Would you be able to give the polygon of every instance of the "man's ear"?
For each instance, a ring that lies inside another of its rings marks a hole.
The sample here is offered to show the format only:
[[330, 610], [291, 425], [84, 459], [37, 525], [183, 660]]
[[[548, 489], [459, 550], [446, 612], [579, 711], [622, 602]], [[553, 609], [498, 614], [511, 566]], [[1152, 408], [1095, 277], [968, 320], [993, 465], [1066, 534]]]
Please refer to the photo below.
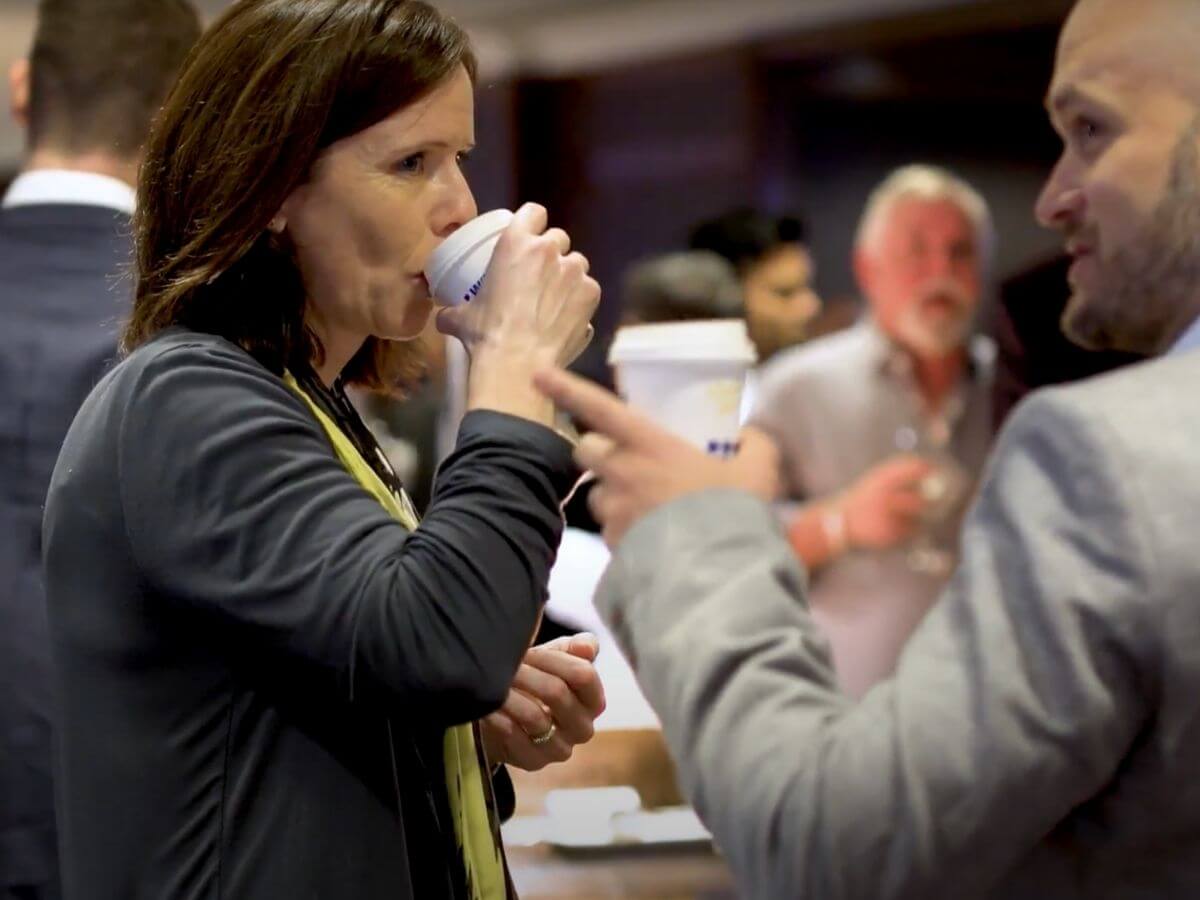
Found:
[[10, 99], [10, 113], [13, 120], [23, 131], [28, 131], [30, 120], [30, 64], [28, 58], [22, 58], [13, 62], [10, 66], [8, 74]]

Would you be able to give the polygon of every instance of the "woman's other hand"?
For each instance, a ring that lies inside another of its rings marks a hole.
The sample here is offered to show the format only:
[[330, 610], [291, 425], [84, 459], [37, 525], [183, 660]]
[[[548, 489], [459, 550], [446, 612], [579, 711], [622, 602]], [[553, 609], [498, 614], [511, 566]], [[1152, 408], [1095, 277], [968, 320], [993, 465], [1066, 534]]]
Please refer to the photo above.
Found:
[[587, 742], [594, 735], [594, 721], [605, 709], [604, 690], [593, 664], [599, 649], [594, 635], [580, 634], [561, 638], [529, 649], [518, 671], [504, 705], [480, 723], [488, 760], [493, 764], [505, 763], [529, 771], [537, 771], [549, 764], [570, 759], [574, 746]]
[[517, 211], [511, 223], [499, 239], [480, 295], [468, 304], [443, 310], [438, 317], [438, 330], [458, 338], [466, 347], [472, 359], [468, 388], [468, 409], [490, 409], [522, 417], [553, 427], [553, 406], [532, 385], [532, 374], [542, 368], [568, 365], [586, 348], [592, 333], [590, 322], [600, 299], [600, 285], [588, 275], [589, 263], [581, 253], [571, 251], [569, 236], [559, 228], [547, 229], [548, 215], [544, 207], [527, 203]]

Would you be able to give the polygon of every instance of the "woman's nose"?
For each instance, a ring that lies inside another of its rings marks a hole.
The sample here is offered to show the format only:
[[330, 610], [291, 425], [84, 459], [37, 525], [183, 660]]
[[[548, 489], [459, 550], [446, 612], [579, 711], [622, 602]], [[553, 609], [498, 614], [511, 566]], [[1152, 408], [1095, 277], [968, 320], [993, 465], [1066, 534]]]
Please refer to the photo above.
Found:
[[478, 210], [473, 194], [464, 177], [459, 173], [446, 188], [447, 194], [439, 208], [433, 227], [434, 233], [444, 239], [464, 224], [477, 216]]

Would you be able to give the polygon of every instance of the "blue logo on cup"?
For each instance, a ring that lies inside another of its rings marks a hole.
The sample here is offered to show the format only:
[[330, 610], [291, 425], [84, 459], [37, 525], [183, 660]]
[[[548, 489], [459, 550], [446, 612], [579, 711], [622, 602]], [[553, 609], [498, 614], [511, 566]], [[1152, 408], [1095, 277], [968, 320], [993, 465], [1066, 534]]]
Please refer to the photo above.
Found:
[[712, 440], [707, 443], [706, 452], [710, 455], [726, 459], [735, 456], [739, 449], [739, 443], [736, 441], [722, 441]]
[[484, 279], [484, 275], [477, 279], [464, 294], [462, 302], [466, 303], [471, 301], [480, 292]]

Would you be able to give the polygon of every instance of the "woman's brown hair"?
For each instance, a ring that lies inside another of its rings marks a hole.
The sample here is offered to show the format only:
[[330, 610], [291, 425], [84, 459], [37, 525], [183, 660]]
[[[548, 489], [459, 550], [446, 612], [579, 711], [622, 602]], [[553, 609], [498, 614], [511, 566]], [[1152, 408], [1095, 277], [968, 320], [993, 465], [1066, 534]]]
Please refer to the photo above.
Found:
[[[288, 195], [306, 180], [319, 154], [333, 143], [365, 129], [429, 93], [462, 66], [475, 79], [476, 63], [465, 33], [456, 24], [419, 0], [239, 0], [206, 32], [191, 53], [150, 134], [140, 175], [138, 212], [135, 219], [137, 283], [133, 312], [122, 341], [127, 353], [173, 324], [218, 334], [242, 346], [273, 371], [322, 362], [323, 348], [304, 322], [305, 290], [286, 240], [266, 229]], [[345, 368], [344, 380], [373, 389], [394, 390], [419, 367], [419, 344], [371, 338]]]

